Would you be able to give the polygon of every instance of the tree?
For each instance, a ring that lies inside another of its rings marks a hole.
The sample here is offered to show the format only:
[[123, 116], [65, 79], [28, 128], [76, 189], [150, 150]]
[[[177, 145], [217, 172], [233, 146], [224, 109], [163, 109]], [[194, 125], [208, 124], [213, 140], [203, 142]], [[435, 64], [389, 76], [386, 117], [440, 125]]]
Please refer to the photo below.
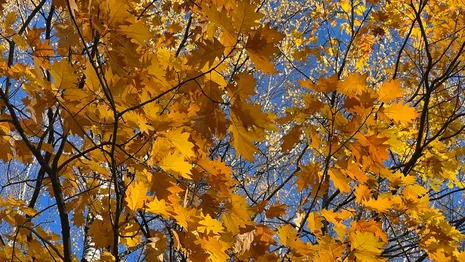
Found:
[[0, 104], [1, 149], [0, 248], [0, 259], [10, 261], [334, 261], [425, 261], [463, 261], [465, 218], [463, 203], [464, 122], [465, 4], [458, 1], [415, 0], [267, 1], [228, 0], [222, 1], [44, 0], [36, 1], [2, 1], [2, 46]]

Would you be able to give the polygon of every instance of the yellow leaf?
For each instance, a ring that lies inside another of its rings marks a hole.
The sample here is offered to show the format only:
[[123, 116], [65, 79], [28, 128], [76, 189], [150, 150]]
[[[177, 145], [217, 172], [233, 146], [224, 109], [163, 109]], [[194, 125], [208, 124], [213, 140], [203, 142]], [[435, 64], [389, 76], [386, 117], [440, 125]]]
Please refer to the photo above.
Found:
[[58, 62], [55, 62], [51, 67], [51, 74], [53, 78], [54, 82], [55, 85], [57, 89], [67, 89], [69, 88], [77, 82], [77, 77], [74, 73], [74, 69], [73, 68], [66, 59], [63, 59]]
[[297, 239], [297, 232], [291, 225], [287, 224], [283, 226], [282, 226], [277, 229], [279, 238], [282, 245], [287, 246]]
[[33, 216], [37, 214], [37, 211], [35, 209], [27, 207], [23, 207], [19, 209], [25, 214], [31, 216]]
[[323, 219], [319, 213], [315, 212], [311, 212], [309, 215], [307, 220], [308, 222], [307, 226], [313, 234], [318, 235], [318, 236], [322, 234], [323, 222], [322, 224]]
[[115, 261], [115, 259], [113, 255], [109, 252], [108, 251], [104, 251], [101, 255], [99, 259], [94, 261], [99, 262], [111, 262]]
[[253, 142], [259, 138], [255, 132], [247, 130], [238, 123], [233, 122], [229, 128], [229, 130], [232, 134], [234, 139], [234, 147], [238, 154], [242, 155], [246, 160], [253, 161], [254, 159], [254, 153], [257, 149]]
[[196, 219], [197, 221], [196, 215], [195, 217], [196, 210], [192, 208], [187, 208], [178, 205], [173, 208], [170, 212], [173, 218], [174, 217], [175, 218], [177, 223], [184, 228], [189, 231], [189, 230], [194, 229], [189, 227]]
[[369, 232], [373, 233], [379, 238], [386, 243], [388, 243], [388, 239], [386, 234], [384, 230], [383, 229], [381, 221], [379, 222], [374, 221], [376, 220], [363, 221], [365, 220], [356, 220], [351, 223], [351, 227], [350, 230], [354, 232], [358, 231], [363, 232]]
[[12, 40], [15, 42], [18, 47], [26, 49], [28, 46], [26, 41], [23, 36], [19, 35], [20, 34], [16, 34], [12, 36]]
[[316, 92], [322, 92], [326, 94], [330, 93], [336, 90], [337, 88], [338, 82], [338, 78], [337, 74], [336, 74], [329, 77], [324, 78], [320, 78], [316, 83], [317, 84], [313, 84], [311, 80], [301, 80], [299, 81], [300, 85]]
[[200, 238], [200, 239], [196, 241], [203, 249], [209, 255], [210, 261], [215, 262], [223, 262], [229, 260], [229, 255], [225, 253], [228, 248], [228, 247], [227, 243], [212, 237], [208, 237], [210, 238]]
[[395, 202], [390, 199], [388, 195], [382, 195], [376, 199], [377, 200], [371, 198], [365, 201], [362, 201], [362, 205], [377, 211], [380, 212], [385, 212], [391, 208], [392, 208], [395, 203]]
[[141, 241], [141, 237], [140, 228], [138, 224], [131, 223], [127, 223], [122, 229], [121, 227], [121, 243], [129, 247], [130, 248], [132, 248], [138, 245]]
[[133, 182], [128, 187], [126, 191], [126, 202], [128, 203], [128, 207], [132, 210], [135, 211], [143, 207], [144, 203], [147, 199], [147, 195], [146, 195], [148, 187], [147, 189], [146, 185], [142, 182]]
[[371, 191], [370, 190], [366, 185], [362, 184], [355, 189], [355, 195], [357, 204], [358, 203], [362, 203], [362, 201], [365, 201], [369, 199], [371, 195]]
[[157, 164], [167, 172], [171, 172], [182, 177], [190, 179], [191, 172], [192, 166], [190, 163], [184, 160], [184, 156], [174, 153], [175, 154], [170, 154], [165, 157]]
[[221, 215], [221, 219], [223, 222], [226, 229], [232, 233], [235, 234], [240, 232], [240, 229], [244, 228], [248, 225], [253, 225], [254, 223], [250, 220], [250, 216], [252, 212], [246, 202], [245, 197], [235, 194], [230, 197], [228, 206], [230, 209], [230, 211]]
[[210, 232], [214, 234], [218, 234], [222, 232], [223, 232], [223, 227], [222, 223], [217, 220], [212, 218], [208, 213], [203, 219], [199, 221], [200, 226], [198, 227], [198, 231], [207, 234], [211, 233]]
[[354, 232], [350, 234], [351, 244], [351, 250], [354, 250], [355, 255], [359, 261], [372, 261], [376, 260], [381, 253], [381, 249], [384, 245], [383, 243], [378, 241], [378, 237], [372, 233], [368, 232]]
[[342, 192], [348, 193], [351, 191], [350, 186], [350, 184], [351, 180], [344, 175], [343, 172], [338, 169], [330, 169], [329, 172], [330, 177], [333, 182], [335, 187], [337, 188]]
[[152, 35], [149, 30], [148, 26], [144, 23], [139, 20], [134, 23], [132, 23], [129, 25], [121, 25], [120, 28], [122, 32], [122, 33], [142, 46], [146, 44], [146, 42], [150, 39]]
[[165, 235], [157, 231], [156, 235], [148, 239], [150, 241], [146, 244], [146, 248], [145, 252], [146, 256], [146, 261], [164, 261], [165, 252], [167, 245], [167, 239]]
[[256, 230], [252, 231], [241, 234], [236, 235], [234, 244], [233, 249], [235, 253], [243, 254], [244, 253], [250, 249], [254, 240]]
[[[88, 89], [96, 94], [100, 94], [102, 91], [100, 83], [99, 78], [92, 65], [90, 61], [89, 60], [86, 64], [85, 74], [86, 78], [86, 86]], [[81, 91], [82, 93], [82, 90], [78, 90]]]
[[238, 36], [235, 34], [235, 30], [230, 17], [229, 18], [227, 12], [225, 9], [221, 9], [221, 12], [217, 11], [216, 7], [213, 6], [211, 7], [206, 4], [206, 2], [202, 2], [201, 9], [201, 11], [204, 15], [207, 20], [213, 23], [220, 28], [226, 33], [227, 33], [229, 38], [234, 39]]
[[186, 132], [182, 132], [182, 129], [177, 129], [171, 131], [167, 133], [166, 137], [186, 158], [190, 158], [195, 156], [195, 152], [193, 150], [194, 144], [189, 141], [190, 134]]
[[164, 218], [168, 218], [169, 216], [168, 210], [171, 208], [166, 204], [166, 203], [164, 199], [159, 200], [156, 198], [153, 199], [153, 200], [145, 204], [147, 208], [146, 211], [153, 214], [157, 214], [163, 216]]
[[114, 0], [107, 0], [101, 2], [106, 2], [107, 20], [107, 24], [114, 26], [121, 23], [127, 18], [130, 16], [129, 7], [125, 2], [126, 1]]

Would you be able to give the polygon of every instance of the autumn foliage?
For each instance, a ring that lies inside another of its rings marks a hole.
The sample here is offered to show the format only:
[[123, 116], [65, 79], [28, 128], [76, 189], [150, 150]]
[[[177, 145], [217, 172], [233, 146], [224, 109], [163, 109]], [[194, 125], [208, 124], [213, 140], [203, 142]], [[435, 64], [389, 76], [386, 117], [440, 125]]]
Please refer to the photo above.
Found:
[[5, 0], [1, 2], [0, 114], [0, 261], [389, 261], [464, 261], [465, 220], [463, 164], [465, 160], [465, 3], [461, 1], [429, 0], [156, 0]]

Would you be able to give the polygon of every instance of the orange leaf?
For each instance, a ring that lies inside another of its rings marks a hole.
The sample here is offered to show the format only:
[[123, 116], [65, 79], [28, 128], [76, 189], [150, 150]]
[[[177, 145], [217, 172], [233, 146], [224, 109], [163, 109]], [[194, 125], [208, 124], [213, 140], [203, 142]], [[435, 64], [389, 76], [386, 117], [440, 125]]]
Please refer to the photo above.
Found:
[[403, 105], [402, 102], [398, 102], [400, 103], [395, 103], [390, 106], [387, 108], [383, 108], [382, 113], [390, 119], [391, 119], [398, 123], [402, 124], [406, 124], [410, 123], [419, 116], [418, 115], [418, 114], [414, 108], [407, 105]]
[[282, 215], [286, 214], [286, 212], [287, 206], [283, 204], [276, 204], [272, 206], [265, 212], [265, 213], [268, 218], [273, 218]]

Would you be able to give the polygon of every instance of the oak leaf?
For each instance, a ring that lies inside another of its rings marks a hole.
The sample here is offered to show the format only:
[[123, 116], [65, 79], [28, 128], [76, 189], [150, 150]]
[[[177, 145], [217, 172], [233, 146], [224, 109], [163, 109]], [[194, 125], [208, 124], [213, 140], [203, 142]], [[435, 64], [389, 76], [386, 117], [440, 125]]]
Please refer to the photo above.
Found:
[[254, 27], [260, 25], [259, 21], [264, 15], [255, 11], [256, 5], [251, 4], [249, 1], [239, 1], [237, 8], [234, 8], [234, 12], [232, 16], [233, 20], [232, 24], [238, 32], [247, 32]]
[[238, 123], [233, 122], [229, 128], [229, 130], [232, 134], [234, 139], [233, 143], [236, 150], [238, 154], [242, 155], [246, 160], [253, 161], [254, 159], [254, 153], [257, 149], [255, 145], [254, 146], [254, 141], [258, 140], [259, 138], [255, 132], [249, 131], [242, 126]]
[[266, 29], [261, 28], [250, 36], [247, 41], [246, 48], [247, 53], [254, 64], [257, 68], [261, 70], [265, 73], [276, 73], [277, 71], [274, 67], [274, 63], [271, 62], [272, 58], [275, 54], [279, 53], [279, 49], [274, 46], [276, 42], [269, 42]]

